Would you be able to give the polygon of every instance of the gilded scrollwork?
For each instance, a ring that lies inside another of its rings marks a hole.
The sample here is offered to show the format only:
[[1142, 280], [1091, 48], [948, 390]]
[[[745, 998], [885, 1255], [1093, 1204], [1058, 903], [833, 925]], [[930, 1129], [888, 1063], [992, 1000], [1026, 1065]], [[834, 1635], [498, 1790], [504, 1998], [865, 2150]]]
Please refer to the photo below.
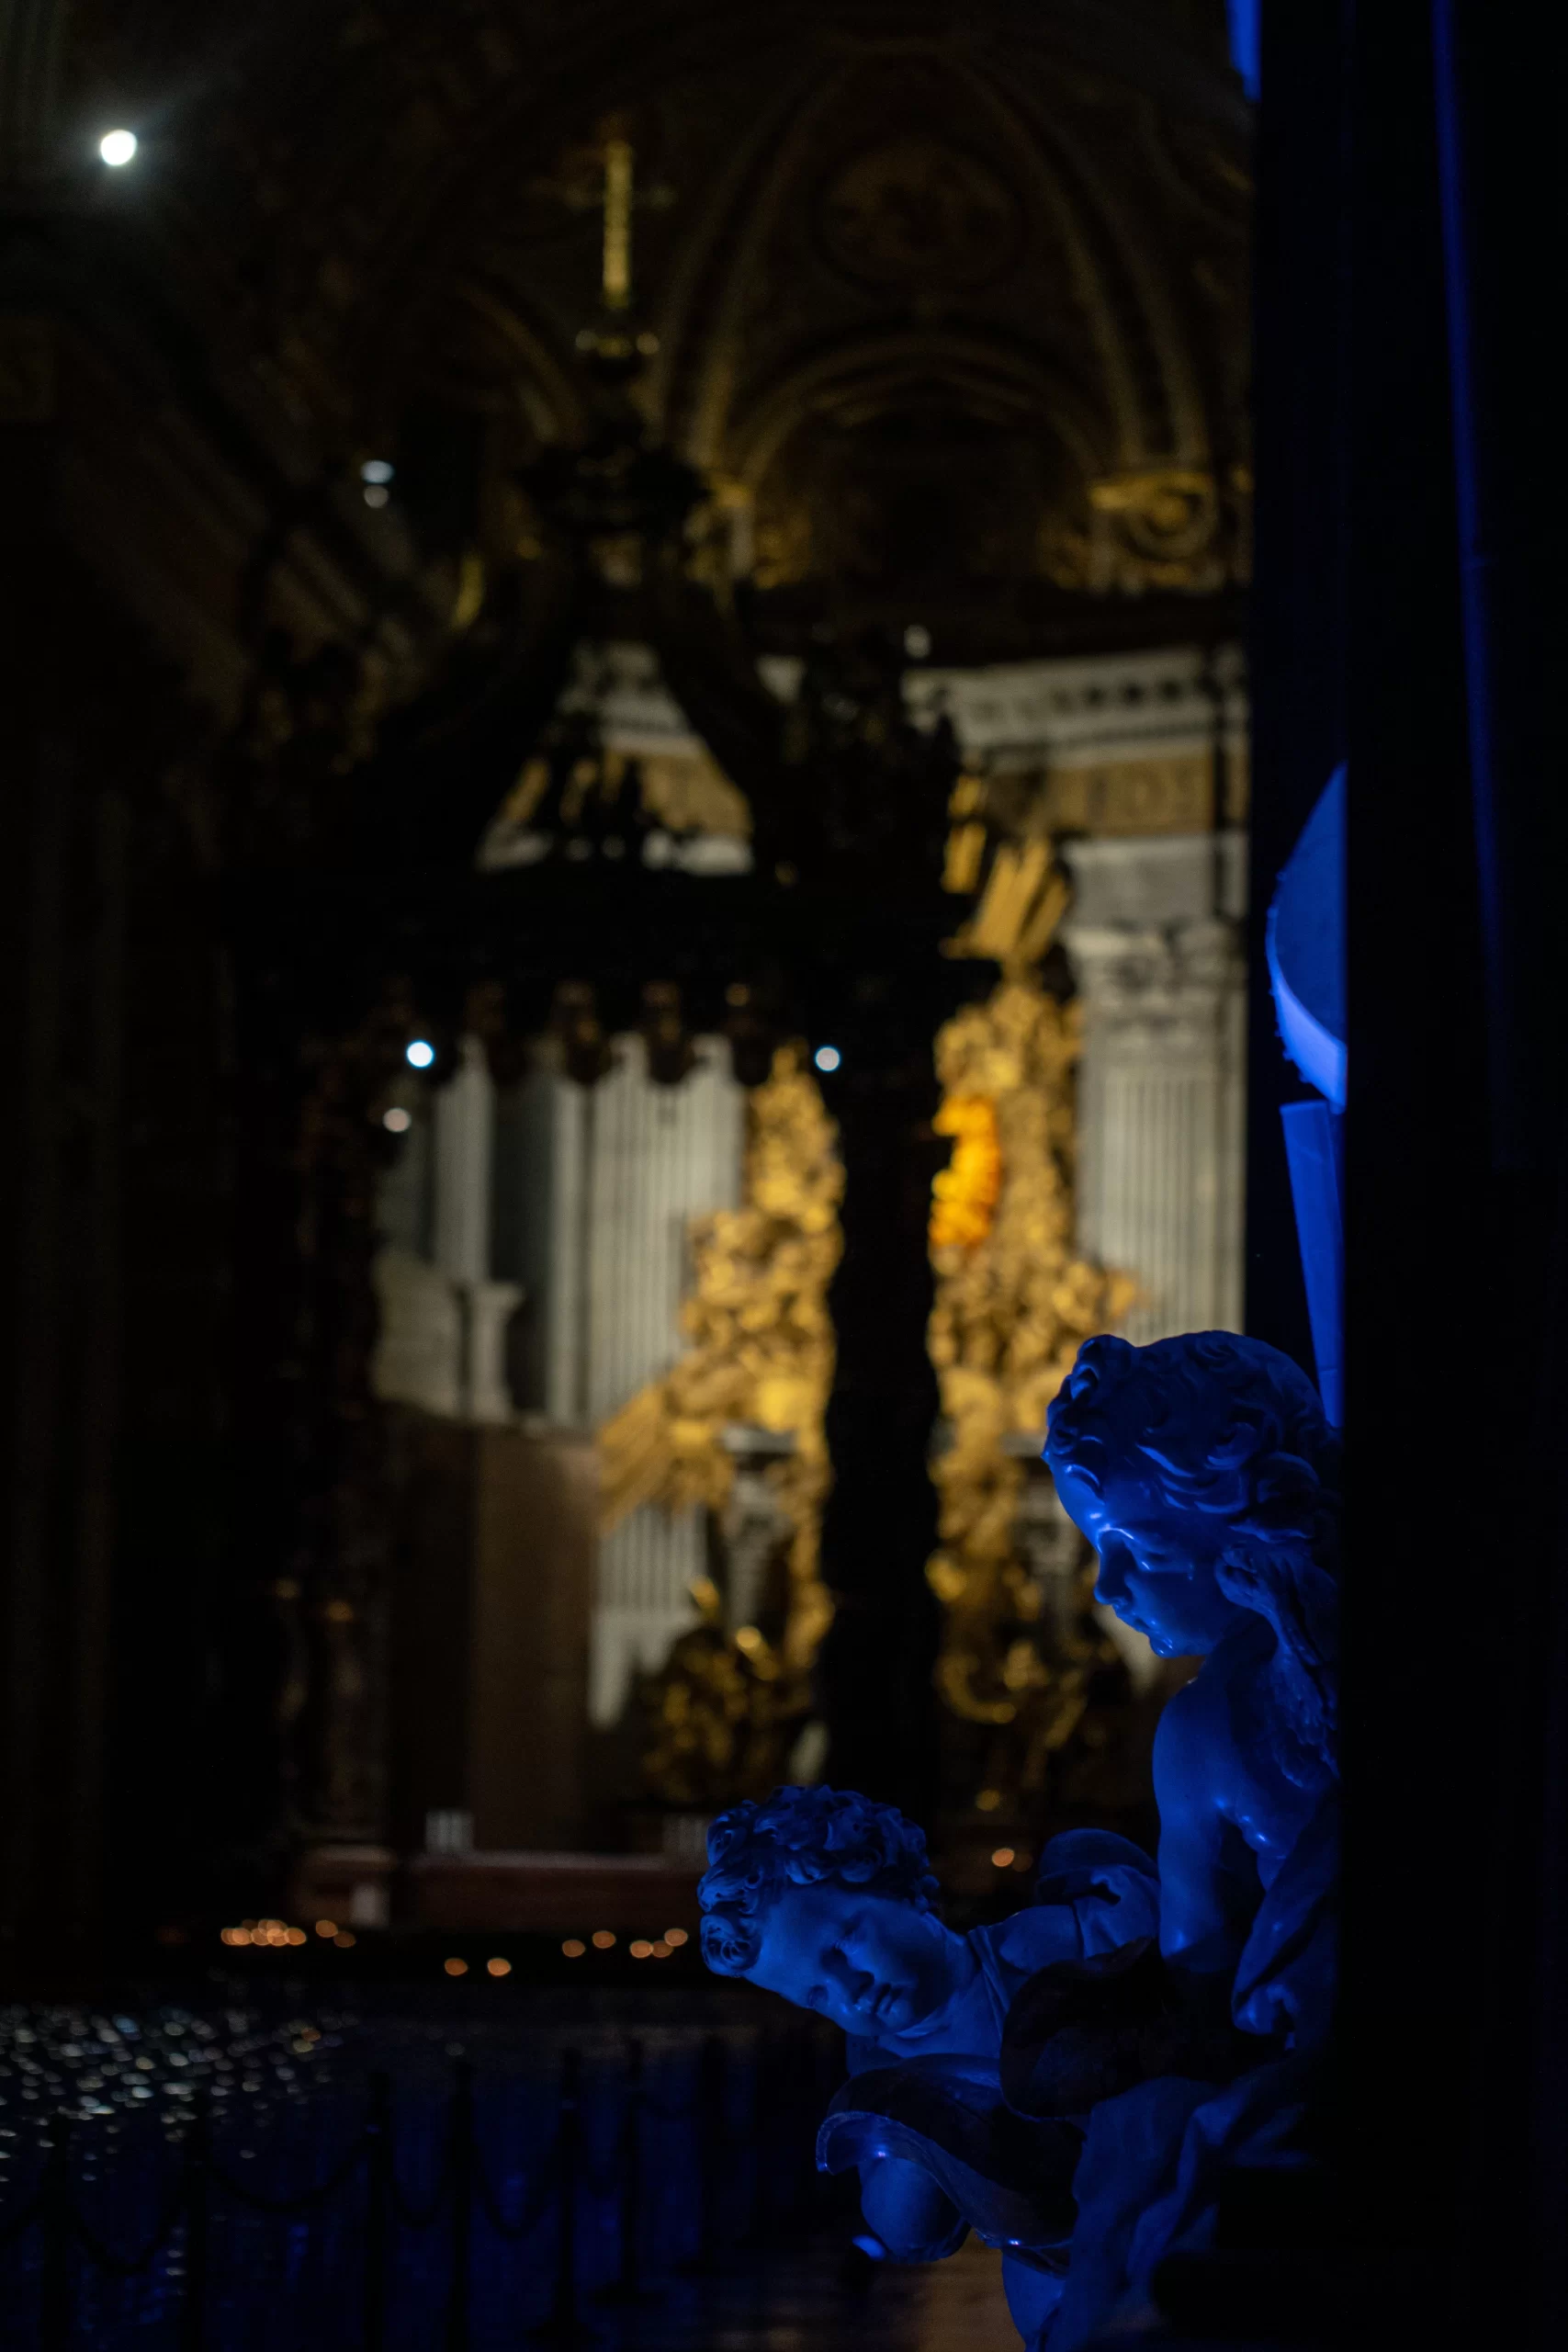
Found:
[[1155, 590], [1202, 595], [1247, 580], [1250, 571], [1251, 476], [1246, 465], [1235, 464], [1219, 480], [1208, 468], [1186, 465], [1141, 466], [1091, 479], [1087, 485], [1087, 514], [1050, 513], [1042, 523], [1037, 550], [1042, 570], [1059, 587], [1076, 591], [1140, 594]]
[[1082, 1337], [1113, 1327], [1134, 1298], [1134, 1283], [1081, 1258], [1073, 1244], [1073, 1071], [1079, 1046], [1077, 1010], [1052, 998], [1026, 970], [1012, 969], [985, 1004], [965, 1009], [939, 1032], [935, 1054], [944, 1098], [936, 1126], [958, 1138], [952, 1165], [936, 1179], [930, 1236], [937, 1288], [929, 1337], [951, 1442], [935, 1463], [942, 1542], [927, 1573], [946, 1614], [937, 1671], [940, 1696], [953, 1716], [987, 1730], [986, 1786], [1026, 1799], [1043, 1789], [1052, 1759], [1082, 1726], [1094, 1679], [1112, 1661], [1080, 1591], [1068, 1610], [1050, 1609], [1020, 1544], [1020, 1512], [1028, 1455]]
[[839, 1217], [843, 1179], [836, 1130], [798, 1046], [778, 1050], [769, 1078], [750, 1095], [742, 1205], [693, 1222], [694, 1287], [682, 1316], [689, 1349], [669, 1374], [643, 1389], [598, 1432], [604, 1530], [641, 1505], [724, 1512], [736, 1478], [735, 1453], [726, 1435], [739, 1428], [772, 1433], [785, 1443], [761, 1470], [787, 1540], [787, 1590], [780, 1625], [771, 1634], [751, 1623], [725, 1628], [717, 1589], [704, 1579], [693, 1592], [703, 1622], [681, 1640], [649, 1690], [654, 1728], [644, 1773], [651, 1791], [674, 1805], [748, 1794], [757, 1775], [776, 1777], [809, 1703], [808, 1672], [832, 1613], [818, 1569], [819, 1526], [829, 1475], [824, 1420], [835, 1355], [826, 1295], [842, 1247]]

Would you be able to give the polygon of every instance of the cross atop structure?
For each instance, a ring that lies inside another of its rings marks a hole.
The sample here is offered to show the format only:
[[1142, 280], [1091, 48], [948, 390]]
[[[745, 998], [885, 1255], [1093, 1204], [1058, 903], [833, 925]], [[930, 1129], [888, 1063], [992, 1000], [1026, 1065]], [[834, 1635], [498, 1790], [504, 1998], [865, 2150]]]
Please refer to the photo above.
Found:
[[542, 184], [539, 189], [579, 209], [600, 209], [603, 214], [601, 299], [606, 311], [618, 313], [631, 307], [634, 215], [637, 209], [663, 209], [674, 200], [674, 189], [658, 182], [639, 189], [636, 178], [636, 155], [625, 117], [613, 117], [603, 125], [596, 144], [572, 159], [581, 168], [571, 169], [558, 181]]

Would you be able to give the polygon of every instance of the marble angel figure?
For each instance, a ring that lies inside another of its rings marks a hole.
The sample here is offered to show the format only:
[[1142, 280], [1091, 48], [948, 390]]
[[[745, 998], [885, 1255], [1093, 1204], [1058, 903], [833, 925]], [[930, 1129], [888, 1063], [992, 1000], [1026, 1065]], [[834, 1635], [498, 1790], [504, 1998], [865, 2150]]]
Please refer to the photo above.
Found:
[[1165, 1656], [1201, 1656], [1201, 1669], [1166, 1706], [1156, 1740], [1154, 1768], [1159, 1817], [1160, 1951], [1198, 1998], [1228, 2005], [1238, 2028], [1314, 2041], [1325, 2031], [1334, 1963], [1329, 1920], [1337, 1825], [1339, 1443], [1310, 1379], [1286, 1356], [1258, 1340], [1212, 1331], [1163, 1340], [1140, 1349], [1111, 1336], [1087, 1340], [1050, 1410], [1045, 1457], [1062, 1502], [1099, 1555], [1097, 1595]]

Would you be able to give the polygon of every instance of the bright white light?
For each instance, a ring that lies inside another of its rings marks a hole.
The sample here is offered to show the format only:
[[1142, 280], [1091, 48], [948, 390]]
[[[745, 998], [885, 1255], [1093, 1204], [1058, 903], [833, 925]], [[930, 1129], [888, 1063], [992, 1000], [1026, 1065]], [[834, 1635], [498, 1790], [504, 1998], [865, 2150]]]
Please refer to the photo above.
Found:
[[908, 625], [904, 633], [905, 650], [910, 659], [923, 660], [929, 656], [931, 650], [932, 641], [930, 631], [921, 624]]
[[130, 164], [137, 153], [139, 142], [134, 133], [126, 129], [116, 129], [106, 133], [100, 141], [98, 152], [104, 163], [112, 167], [119, 167]]
[[406, 1049], [406, 1060], [413, 1069], [423, 1069], [432, 1066], [436, 1057], [434, 1046], [427, 1040], [417, 1038], [410, 1042]]
[[813, 1057], [816, 1068], [825, 1073], [833, 1072], [840, 1067], [841, 1057], [838, 1048], [829, 1045], [824, 1045], [817, 1049]]
[[383, 1114], [383, 1126], [392, 1134], [402, 1134], [408, 1131], [412, 1123], [410, 1113], [404, 1107], [393, 1105]]
[[393, 480], [395, 469], [389, 461], [380, 458], [372, 458], [364, 462], [360, 469], [361, 481], [373, 485], [386, 485]]

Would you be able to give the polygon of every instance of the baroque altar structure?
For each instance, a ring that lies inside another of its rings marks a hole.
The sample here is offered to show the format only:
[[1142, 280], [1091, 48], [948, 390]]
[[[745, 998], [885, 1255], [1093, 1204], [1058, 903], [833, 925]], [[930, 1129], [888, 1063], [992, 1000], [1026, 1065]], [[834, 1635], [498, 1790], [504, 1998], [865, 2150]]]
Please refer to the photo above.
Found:
[[[592, 1430], [679, 1372], [686, 1220], [745, 1213], [743, 1126], [781, 1046], [832, 1047], [821, 1091], [845, 1171], [822, 1462], [738, 1442], [716, 1516], [730, 1525], [724, 1639], [746, 1633], [768, 1555], [760, 1495], [820, 1480], [820, 1581], [833, 1601], [816, 1670], [840, 1773], [929, 1812], [937, 1745], [930, 1220], [937, 1033], [1029, 949], [1055, 1001], [1082, 1002], [1077, 1247], [1142, 1283], [1141, 1330], [1235, 1316], [1229, 1030], [1224, 834], [1242, 825], [1234, 647], [1247, 568], [1247, 113], [1218, 31], [1175, 9], [1134, 44], [1095, 17], [986, 0], [962, 22], [807, 0], [711, 26], [682, 0], [533, 12], [524, 39], [513, 0], [378, 6], [340, 49], [276, 26], [255, 73], [229, 71], [227, 19], [40, 6], [5, 34], [23, 62], [4, 161], [24, 221], [0, 317], [0, 420], [21, 534], [16, 870], [38, 880], [37, 909], [5, 932], [29, 1074], [11, 1262], [24, 1358], [57, 1367], [21, 1392], [12, 1618], [48, 1655], [14, 1682], [15, 1785], [72, 1788], [71, 1855], [111, 1858], [114, 1898], [29, 1830], [6, 1878], [19, 1935], [145, 1934], [186, 1901], [262, 1904], [302, 1844], [410, 1835], [396, 1624], [413, 1427], [470, 1467], [488, 1449], [523, 1492], [553, 1430], [575, 1478]], [[604, 1714], [690, 1615], [700, 1521], [644, 1502], [556, 1566], [572, 1675]], [[82, 138], [80, 106], [142, 107], [140, 163], [112, 174]], [[1159, 1224], [1156, 1171], [1195, 1213]], [[502, 1555], [470, 1546], [475, 1609]]]

